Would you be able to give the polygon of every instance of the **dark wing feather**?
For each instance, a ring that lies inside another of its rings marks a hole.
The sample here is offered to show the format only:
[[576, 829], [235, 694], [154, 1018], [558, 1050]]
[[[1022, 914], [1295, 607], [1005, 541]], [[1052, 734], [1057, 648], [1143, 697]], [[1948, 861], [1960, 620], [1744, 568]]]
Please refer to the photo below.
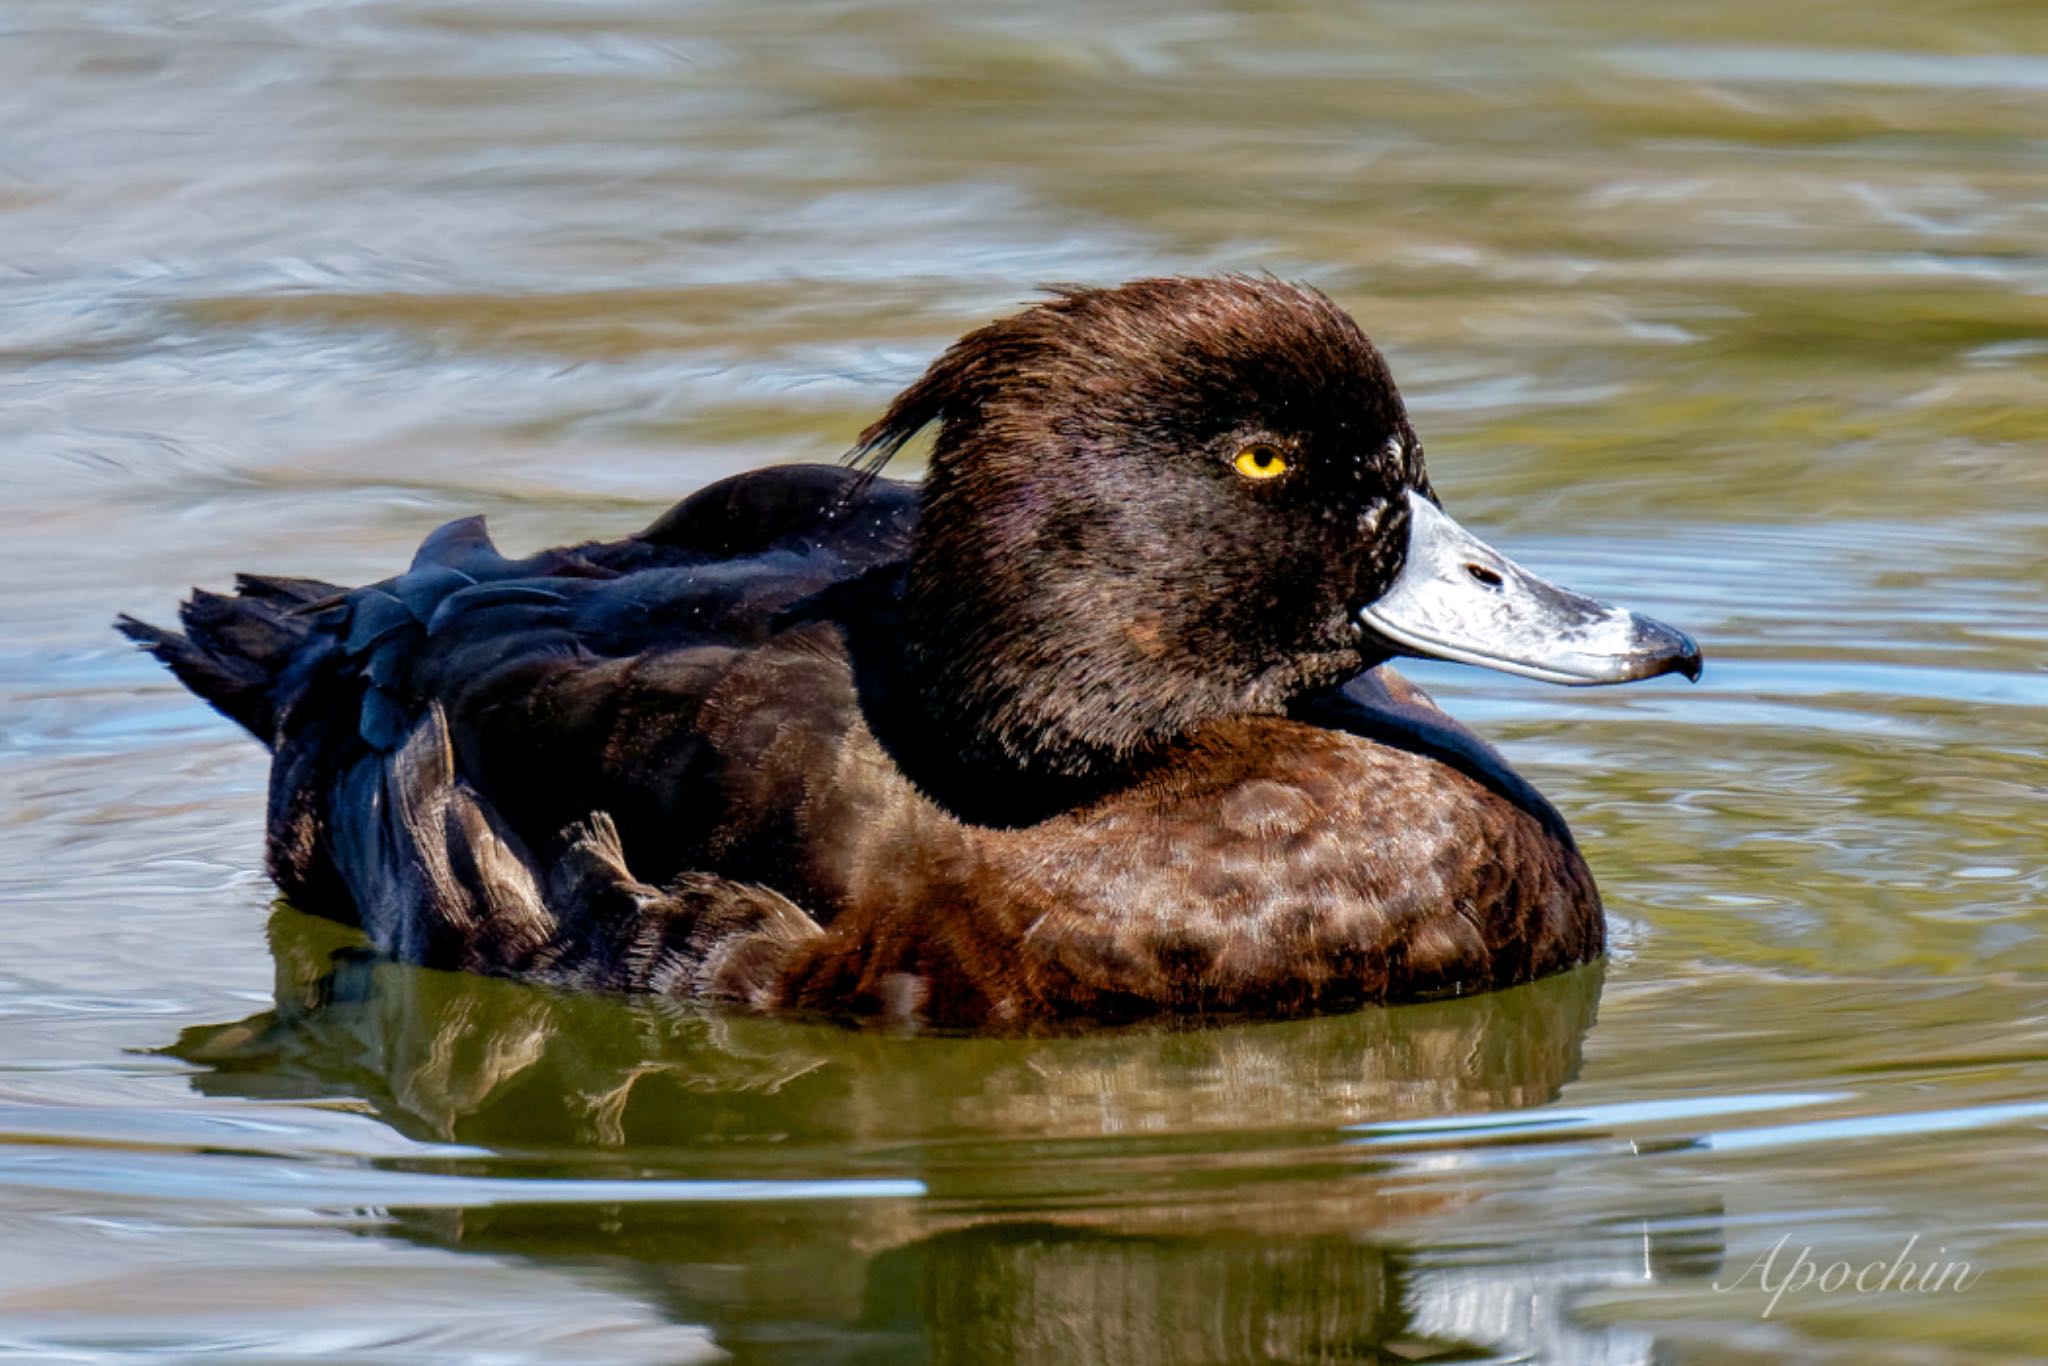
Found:
[[[124, 619], [121, 626], [209, 701], [274, 746], [270, 823], [271, 870], [288, 895], [311, 911], [365, 924], [382, 945], [415, 961], [508, 970], [479, 960], [477, 917], [499, 925], [496, 954], [538, 953], [551, 936], [543, 890], [582, 837], [563, 831], [620, 799], [655, 818], [687, 803], [701, 743], [689, 726], [706, 696], [754, 649], [784, 629], [790, 608], [903, 559], [916, 513], [915, 488], [824, 465], [755, 471], [700, 490], [635, 537], [508, 558], [495, 547], [480, 517], [452, 522], [429, 535], [404, 575], [351, 591], [305, 580], [243, 575], [236, 597], [199, 593], [183, 609], [184, 635]], [[699, 890], [696, 903], [792, 929], [779, 907]]]

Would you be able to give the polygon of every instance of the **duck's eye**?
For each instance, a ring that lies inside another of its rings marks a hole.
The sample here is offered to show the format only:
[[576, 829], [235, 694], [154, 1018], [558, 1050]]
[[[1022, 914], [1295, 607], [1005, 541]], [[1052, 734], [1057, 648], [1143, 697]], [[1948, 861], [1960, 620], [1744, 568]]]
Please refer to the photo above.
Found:
[[1253, 480], [1270, 480], [1287, 472], [1289, 465], [1285, 455], [1276, 447], [1270, 444], [1258, 443], [1249, 446], [1239, 452], [1234, 461], [1234, 467], [1240, 475]]

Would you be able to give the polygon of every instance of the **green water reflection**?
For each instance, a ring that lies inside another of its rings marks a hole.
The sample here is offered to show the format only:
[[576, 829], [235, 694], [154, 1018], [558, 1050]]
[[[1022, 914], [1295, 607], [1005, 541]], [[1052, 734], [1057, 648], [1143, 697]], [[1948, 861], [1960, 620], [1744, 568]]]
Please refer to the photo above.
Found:
[[334, 929], [284, 909], [270, 921], [278, 967], [277, 1008], [235, 1023], [187, 1029], [172, 1052], [204, 1069], [192, 1081], [206, 1095], [360, 1104], [436, 1154], [380, 1163], [383, 1170], [526, 1179], [910, 1180], [916, 1199], [493, 1204], [457, 1209], [392, 1207], [385, 1232], [438, 1247], [535, 1258], [619, 1276], [680, 1321], [705, 1323], [743, 1360], [1094, 1360], [1462, 1358], [1486, 1345], [1445, 1329], [1487, 1322], [1500, 1304], [1531, 1300], [1556, 1351], [1598, 1341], [1563, 1324], [1568, 1294], [1643, 1273], [1642, 1256], [1695, 1273], [1718, 1266], [1719, 1235], [1710, 1223], [1613, 1239], [1560, 1265], [1532, 1263], [1459, 1278], [1416, 1276], [1402, 1239], [1383, 1230], [1461, 1203], [1460, 1194], [1383, 1178], [1394, 1164], [1346, 1144], [1353, 1126], [1544, 1105], [1576, 1074], [1603, 978], [1598, 965], [1529, 987], [1475, 999], [1270, 1026], [1140, 1030], [1046, 1039], [915, 1038], [543, 992], [517, 984], [403, 968], [339, 947]]

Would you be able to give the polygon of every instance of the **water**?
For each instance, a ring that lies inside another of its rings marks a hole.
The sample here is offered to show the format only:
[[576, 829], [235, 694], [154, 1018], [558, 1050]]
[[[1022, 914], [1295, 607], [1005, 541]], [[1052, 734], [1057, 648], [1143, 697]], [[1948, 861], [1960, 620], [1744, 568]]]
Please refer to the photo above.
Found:
[[[1975, 1362], [2048, 1355], [2048, 935], [2047, 806], [2048, 12], [2013, 0], [1634, 7], [1492, 3], [993, 6], [390, 0], [344, 4], [14, 0], [0, 25], [0, 1295], [0, 1354], [21, 1359], [548, 1361], [1419, 1360]], [[1610, 902], [1618, 948], [1604, 967], [1497, 997], [1293, 1024], [1023, 1041], [898, 1038], [638, 1007], [364, 963], [331, 928], [273, 908], [259, 864], [263, 756], [105, 629], [120, 609], [164, 619], [180, 589], [256, 568], [356, 581], [389, 573], [436, 522], [479, 509], [513, 548], [628, 530], [703, 481], [765, 461], [830, 457], [940, 345], [1046, 282], [1247, 267], [1313, 281], [1354, 310], [1391, 353], [1454, 513], [1543, 572], [1686, 626], [1710, 649], [1707, 680], [1585, 694], [1440, 666], [1415, 670], [1451, 708], [1495, 736], [1575, 824]], [[1811, 1266], [1969, 1262], [1966, 1289], [1787, 1289], [1803, 1249]]]

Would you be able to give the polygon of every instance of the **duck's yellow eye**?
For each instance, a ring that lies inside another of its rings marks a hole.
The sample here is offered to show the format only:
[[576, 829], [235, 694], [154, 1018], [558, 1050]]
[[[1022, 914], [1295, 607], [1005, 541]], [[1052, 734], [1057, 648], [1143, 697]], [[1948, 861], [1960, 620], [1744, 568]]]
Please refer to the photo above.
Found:
[[1289, 467], [1287, 459], [1280, 450], [1270, 444], [1258, 443], [1247, 447], [1236, 455], [1234, 466], [1239, 474], [1253, 480], [1269, 480], [1286, 473]]

